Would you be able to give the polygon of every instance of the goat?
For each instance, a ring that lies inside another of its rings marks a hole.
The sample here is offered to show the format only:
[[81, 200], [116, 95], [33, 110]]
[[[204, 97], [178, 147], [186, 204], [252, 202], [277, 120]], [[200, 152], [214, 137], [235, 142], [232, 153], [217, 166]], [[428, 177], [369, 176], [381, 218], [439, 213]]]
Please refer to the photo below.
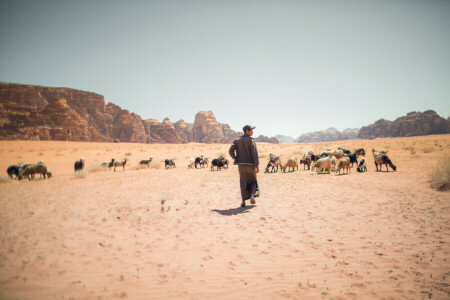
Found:
[[362, 148], [358, 148], [354, 147], [355, 152], [357, 156], [365, 156], [365, 150]]
[[84, 167], [84, 162], [86, 160], [82, 157], [80, 160], [75, 162], [74, 167], [74, 171], [77, 172], [77, 171], [82, 172], [82, 171]]
[[331, 167], [331, 160], [329, 157], [325, 157], [318, 160], [316, 161], [318, 162], [313, 163], [311, 167], [311, 170], [314, 171], [314, 169], [317, 169], [318, 173], [321, 173], [323, 169], [327, 170], [328, 173], [330, 173]]
[[342, 169], [344, 173], [346, 169], [347, 171], [347, 175], [350, 171], [350, 161], [348, 157], [343, 157], [345, 158], [341, 158], [337, 163], [337, 167], [335, 172], [337, 173], [339, 170], [339, 175], [342, 174], [340, 173], [341, 169]]
[[309, 170], [310, 170], [311, 162], [312, 162], [311, 157], [311, 155], [304, 155], [300, 160], [300, 164], [304, 164], [304, 171], [307, 165], [308, 169]]
[[[384, 163], [386, 166], [387, 172], [388, 170], [388, 164], [395, 172], [396, 170], [396, 165], [394, 165], [387, 155], [387, 151], [375, 151], [375, 149], [372, 149], [373, 154], [377, 172], [382, 170], [381, 168]], [[380, 170], [378, 170], [378, 165], [380, 165]]]
[[188, 168], [193, 168], [195, 163], [195, 159], [192, 157], [189, 159]]
[[351, 154], [351, 151], [349, 150], [347, 150], [341, 147], [338, 147], [338, 150], [341, 150], [343, 153], [349, 155], [347, 154]]
[[351, 165], [352, 168], [354, 163], [358, 164], [357, 156], [356, 151], [355, 153], [347, 155], [348, 159], [349, 158]]
[[103, 161], [100, 165], [103, 167], [108, 167], [110, 169], [113, 167], [115, 159], [113, 157], [110, 162], [106, 161]]
[[166, 159], [165, 162], [165, 169], [173, 168], [177, 168], [176, 167], [175, 163], [173, 159]]
[[289, 168], [288, 172], [291, 172], [290, 168], [291, 169], [292, 167], [292, 172], [296, 170], [295, 169], [296, 167], [298, 171], [298, 165], [297, 158], [293, 156], [294, 157], [291, 157], [283, 167], [283, 173], [285, 173], [287, 168]]
[[362, 157], [357, 168], [357, 171], [360, 172], [366, 172], [367, 170], [366, 164], [366, 160], [363, 156], [363, 159]]
[[[265, 173], [269, 172], [269, 167], [271, 166], [272, 168], [270, 172], [271, 173], [275, 171], [276, 172], [278, 171], [278, 167], [282, 168], [282, 165], [281, 161], [280, 156], [274, 155], [271, 153], [269, 155], [269, 162], [267, 166], [266, 165]], [[276, 171], [275, 169], [276, 166]]]
[[[12, 165], [7, 168], [7, 172], [8, 176], [12, 179], [17, 179], [17, 178], [19, 174], [19, 166], [17, 165]], [[12, 176], [15, 175], [15, 178]]]
[[118, 167], [122, 166], [124, 171], [125, 167], [125, 166], [127, 162], [127, 158], [126, 158], [122, 160], [115, 160], [113, 161], [114, 171], [116, 171], [116, 167]]
[[213, 171], [215, 166], [216, 167], [218, 168], [216, 169], [220, 171], [221, 169], [222, 168], [226, 166], [225, 162], [221, 159], [217, 158], [218, 159], [213, 159], [211, 163], [211, 171]]
[[336, 170], [336, 166], [338, 162], [337, 158], [335, 156], [331, 156], [330, 158], [331, 162], [331, 171], [335, 171]]
[[151, 155], [149, 159], [150, 160], [142, 160], [138, 163], [141, 165], [147, 165], [149, 167], [151, 162], [152, 162], [153, 157]]
[[[34, 178], [35, 173], [40, 173], [38, 174], [43, 175], [44, 179], [48, 172], [48, 170], [44, 163], [39, 163], [35, 165], [31, 164], [29, 164], [19, 173], [18, 178], [20, 180], [26, 177], [30, 180], [33, 180]], [[51, 177], [46, 176], [49, 178]]]

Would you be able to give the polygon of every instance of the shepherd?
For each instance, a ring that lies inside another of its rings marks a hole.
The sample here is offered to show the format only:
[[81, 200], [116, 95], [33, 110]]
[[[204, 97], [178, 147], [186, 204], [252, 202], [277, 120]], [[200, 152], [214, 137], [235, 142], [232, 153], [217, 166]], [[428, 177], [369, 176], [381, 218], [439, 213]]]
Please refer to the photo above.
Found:
[[259, 189], [256, 175], [259, 171], [259, 164], [258, 153], [255, 140], [252, 137], [255, 126], [249, 125], [244, 125], [243, 130], [244, 134], [234, 141], [229, 150], [229, 154], [234, 160], [234, 164], [238, 166], [240, 181], [241, 196], [242, 200], [241, 207], [245, 207], [245, 201], [250, 199], [250, 204], [256, 204], [255, 197], [259, 197]]

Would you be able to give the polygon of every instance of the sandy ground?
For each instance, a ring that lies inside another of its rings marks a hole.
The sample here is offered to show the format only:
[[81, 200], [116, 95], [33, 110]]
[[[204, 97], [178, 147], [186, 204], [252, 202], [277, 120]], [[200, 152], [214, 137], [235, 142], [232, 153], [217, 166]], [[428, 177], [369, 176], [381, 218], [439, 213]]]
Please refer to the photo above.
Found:
[[[450, 157], [450, 135], [409, 138], [364, 140], [312, 144], [258, 145], [262, 166], [267, 163], [269, 153], [281, 154], [284, 161], [292, 155], [300, 156], [308, 149], [320, 151], [330, 147], [365, 147], [369, 172], [360, 175], [353, 167], [349, 175], [319, 175], [314, 172], [300, 170], [292, 173], [258, 174], [261, 192], [256, 205], [240, 208], [237, 167], [212, 172], [208, 169], [187, 169], [189, 157], [203, 154], [211, 159], [219, 154], [227, 154], [229, 145], [207, 145], [197, 144], [175, 145], [115, 144], [60, 142], [0, 142], [1, 169], [0, 198], [0, 299], [7, 299], [246, 299], [250, 298], [261, 299], [448, 299], [450, 295], [450, 193], [430, 189], [429, 175], [441, 158]], [[42, 159], [54, 174], [50, 180], [5, 180], [7, 167], [18, 162], [35, 163]], [[375, 172], [371, 148], [389, 151], [389, 156], [398, 168], [397, 172]], [[113, 157], [117, 159], [127, 157], [130, 161], [125, 170], [101, 171], [95, 166]], [[73, 162], [83, 156], [87, 160], [83, 176], [74, 176]], [[138, 161], [152, 155], [156, 160], [152, 168], [138, 169]], [[162, 162], [166, 158], [175, 158], [177, 169], [165, 170]]]

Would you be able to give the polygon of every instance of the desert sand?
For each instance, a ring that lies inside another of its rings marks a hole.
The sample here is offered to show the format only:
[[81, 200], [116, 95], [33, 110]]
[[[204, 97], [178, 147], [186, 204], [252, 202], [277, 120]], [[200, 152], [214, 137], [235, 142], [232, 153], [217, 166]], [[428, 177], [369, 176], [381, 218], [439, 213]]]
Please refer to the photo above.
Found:
[[[221, 171], [187, 168], [189, 158], [202, 154], [211, 159], [220, 154], [228, 154], [229, 145], [213, 144], [156, 145], [152, 144], [7, 141], [0, 142], [1, 169], [0, 198], [0, 299], [7, 299], [281, 299], [448, 299], [450, 295], [450, 193], [430, 189], [429, 176], [441, 159], [450, 156], [450, 135], [346, 141], [310, 144], [258, 144], [262, 170], [258, 175], [261, 195], [256, 204], [240, 208], [239, 179], [236, 165]], [[338, 146], [365, 148], [369, 172], [359, 174], [353, 167], [349, 175], [320, 175], [303, 169], [290, 173], [263, 174], [270, 152], [281, 155], [284, 161], [292, 155], [299, 157], [308, 149], [319, 151]], [[6, 180], [6, 167], [19, 162], [35, 163], [42, 159], [53, 173], [52, 179]], [[387, 151], [398, 172], [375, 172], [371, 148]], [[127, 157], [129, 161], [124, 171], [100, 170], [97, 165], [114, 157], [118, 159]], [[85, 157], [86, 165], [82, 175], [74, 175], [73, 163], [81, 157]], [[138, 168], [138, 161], [154, 156], [151, 168]], [[175, 158], [176, 169], [164, 170], [164, 158]]]

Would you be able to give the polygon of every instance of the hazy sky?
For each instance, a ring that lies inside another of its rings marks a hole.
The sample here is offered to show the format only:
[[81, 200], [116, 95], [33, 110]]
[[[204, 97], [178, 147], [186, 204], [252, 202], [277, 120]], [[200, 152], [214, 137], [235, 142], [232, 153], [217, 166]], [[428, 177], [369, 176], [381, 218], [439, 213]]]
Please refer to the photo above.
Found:
[[240, 130], [245, 123], [255, 124], [255, 135], [287, 134], [295, 137], [305, 132], [335, 127], [340, 130], [368, 125], [380, 118], [392, 120], [409, 112], [432, 109], [447, 119], [450, 112], [450, 1], [377, 0], [373, 1], [188, 1], [6, 1], [0, 0], [0, 81], [74, 88], [103, 94], [106, 102], [111, 102], [147, 118], [193, 121], [196, 113], [201, 110], [212, 110], [219, 122], [229, 123], [233, 129]]

